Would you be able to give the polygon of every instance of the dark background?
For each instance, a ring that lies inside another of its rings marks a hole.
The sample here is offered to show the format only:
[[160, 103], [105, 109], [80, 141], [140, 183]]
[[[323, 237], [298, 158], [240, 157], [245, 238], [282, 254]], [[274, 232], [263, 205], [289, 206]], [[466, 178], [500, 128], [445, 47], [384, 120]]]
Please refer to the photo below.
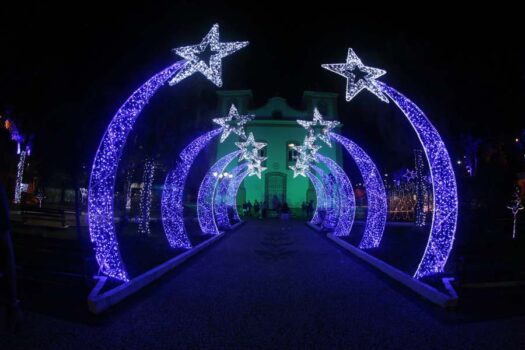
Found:
[[[39, 171], [49, 178], [57, 168], [66, 171], [73, 166], [90, 165], [98, 142], [111, 117], [128, 95], [149, 77], [178, 58], [170, 52], [171, 48], [198, 43], [214, 22], [221, 23], [221, 41], [250, 40], [249, 47], [225, 59], [223, 69], [224, 89], [252, 88], [256, 105], [277, 94], [287, 98], [293, 106], [300, 106], [302, 91], [310, 89], [344, 93], [345, 80], [319, 67], [321, 63], [343, 62], [348, 47], [353, 47], [366, 65], [385, 69], [389, 73], [380, 79], [407, 95], [425, 111], [442, 134], [454, 159], [461, 156], [460, 138], [467, 133], [487, 140], [514, 140], [524, 128], [525, 120], [521, 114], [525, 75], [521, 25], [517, 8], [470, 8], [465, 11], [441, 2], [439, 6], [387, 9], [375, 4], [367, 8], [357, 8], [354, 2], [343, 6], [329, 3], [299, 4], [248, 2], [241, 4], [210, 4], [192, 1], [165, 1], [145, 4], [73, 3], [68, 5], [43, 3], [1, 8], [0, 112], [11, 115], [26, 134], [35, 133], [34, 161], [39, 163]], [[341, 118], [345, 125], [352, 125], [352, 113], [366, 109], [386, 109], [375, 97], [368, 93], [361, 93], [350, 105], [341, 100]], [[215, 88], [200, 76], [182, 82], [181, 88], [193, 85], [199, 92], [193, 94], [193, 102], [213, 100]], [[0, 147], [8, 149], [15, 145], [0, 137]], [[374, 147], [374, 137], [363, 137], [365, 146]], [[177, 125], [183, 125], [189, 119], [176, 114]], [[201, 128], [206, 129], [210, 124], [202, 123]], [[390, 128], [388, 120], [382, 127]]]

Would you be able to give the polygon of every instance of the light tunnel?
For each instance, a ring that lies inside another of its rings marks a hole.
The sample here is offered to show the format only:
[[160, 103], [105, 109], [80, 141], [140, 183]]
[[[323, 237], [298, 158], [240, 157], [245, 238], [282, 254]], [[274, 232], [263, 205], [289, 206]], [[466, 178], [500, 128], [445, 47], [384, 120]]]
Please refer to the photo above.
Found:
[[[89, 231], [98, 264], [102, 273], [117, 280], [128, 281], [129, 277], [122, 259], [115, 230], [114, 211], [114, 195], [117, 169], [128, 136], [141, 112], [158, 89], [187, 64], [183, 59], [157, 73], [131, 94], [112, 119], [99, 145], [94, 161], [89, 184], [88, 215]], [[429, 238], [424, 253], [414, 277], [419, 278], [443, 271], [453, 245], [458, 213], [457, 187], [451, 161], [440, 135], [422, 111], [406, 97], [384, 83], [378, 82], [382, 92], [396, 104], [413, 127], [423, 147], [429, 166], [433, 189], [433, 211]], [[164, 228], [170, 247], [191, 248], [184, 226], [182, 215], [182, 198], [185, 181], [192, 163], [196, 156], [209, 142], [220, 134], [223, 129], [215, 129], [197, 139], [181, 152], [180, 160], [174, 170], [168, 174], [161, 202], [161, 209]], [[365, 233], [359, 247], [364, 249], [378, 246], [384, 231], [386, 200], [379, 173], [367, 155], [354, 143], [340, 135], [331, 134], [352, 156], [363, 176], [370, 208], [368, 212]], [[343, 170], [326, 160], [328, 168], [332, 164], [331, 174], [318, 174], [321, 182], [332, 185], [324, 187], [324, 198], [334, 198], [333, 183], [339, 184], [344, 194], [345, 204], [327, 214], [324, 224], [328, 227], [332, 224], [336, 235], [346, 235], [352, 226], [355, 213], [355, 200], [351, 186]], [[214, 192], [210, 195], [208, 187], [217, 184], [209, 178], [204, 185], [199, 205], [202, 209], [199, 214], [202, 231], [213, 234], [218, 232], [214, 207]], [[224, 159], [225, 166], [229, 163]]]

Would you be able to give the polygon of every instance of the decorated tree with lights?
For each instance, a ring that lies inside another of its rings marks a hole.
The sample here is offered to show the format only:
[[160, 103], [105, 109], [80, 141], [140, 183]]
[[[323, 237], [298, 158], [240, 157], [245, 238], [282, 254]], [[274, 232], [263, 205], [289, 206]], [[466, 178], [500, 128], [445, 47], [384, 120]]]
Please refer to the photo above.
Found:
[[507, 208], [512, 211], [511, 212], [513, 216], [513, 233], [512, 238], [515, 239], [516, 237], [517, 215], [520, 211], [524, 209], [524, 208], [520, 194], [520, 189], [518, 188], [517, 187], [513, 195], [513, 198], [509, 206], [507, 206]]

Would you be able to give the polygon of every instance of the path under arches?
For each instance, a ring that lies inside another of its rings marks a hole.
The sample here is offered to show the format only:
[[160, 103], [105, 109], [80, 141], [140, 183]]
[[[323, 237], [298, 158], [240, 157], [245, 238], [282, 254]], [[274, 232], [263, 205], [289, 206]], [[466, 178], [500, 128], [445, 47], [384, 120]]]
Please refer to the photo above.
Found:
[[1, 335], [0, 348], [25, 348], [38, 343], [41, 348], [98, 348], [103, 343], [108, 348], [271, 348], [307, 347], [379, 349], [440, 348], [516, 348], [517, 344], [525, 345], [523, 318], [475, 322], [458, 319], [454, 314], [428, 304], [339, 248], [320, 234], [313, 231], [300, 222], [263, 221], [253, 220], [231, 233], [180, 268], [102, 317], [95, 318], [90, 322], [76, 322], [53, 318], [46, 315], [27, 312], [23, 331], [17, 336]]

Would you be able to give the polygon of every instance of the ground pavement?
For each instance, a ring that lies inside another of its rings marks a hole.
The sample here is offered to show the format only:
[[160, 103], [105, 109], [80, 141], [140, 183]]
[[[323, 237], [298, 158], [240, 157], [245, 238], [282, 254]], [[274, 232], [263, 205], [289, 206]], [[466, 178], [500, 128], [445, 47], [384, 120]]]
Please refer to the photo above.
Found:
[[494, 320], [467, 321], [431, 305], [339, 248], [333, 243], [299, 222], [268, 221], [249, 221], [238, 230], [229, 234], [190, 261], [104, 316], [74, 321], [26, 311], [24, 328], [16, 336], [0, 333], [0, 348], [100, 349], [119, 348], [125, 349], [146, 348], [298, 348], [397, 349], [466, 349], [495, 348], [502, 349], [525, 348], [525, 318], [519, 317]]

